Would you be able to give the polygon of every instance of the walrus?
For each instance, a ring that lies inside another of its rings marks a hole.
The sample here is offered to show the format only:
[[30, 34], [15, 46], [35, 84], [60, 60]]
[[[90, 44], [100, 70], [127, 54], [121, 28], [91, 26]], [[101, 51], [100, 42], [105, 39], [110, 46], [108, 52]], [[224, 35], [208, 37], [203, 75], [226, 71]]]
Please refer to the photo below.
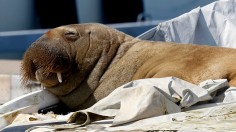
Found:
[[83, 24], [73, 24], [57, 27], [48, 31], [35, 41], [26, 51], [23, 57], [21, 70], [22, 76], [22, 83], [26, 84], [32, 81], [38, 81], [49, 91], [54, 94], [67, 106], [72, 110], [81, 110], [89, 107], [109, 94], [116, 88], [124, 84], [133, 80], [148, 78], [158, 78], [171, 76], [183, 79], [194, 84], [201, 82], [208, 79], [228, 79], [230, 86], [236, 86], [236, 49], [192, 44], [179, 44], [167, 42], [150, 41], [138, 39], [105, 25], [96, 23], [85, 23]]

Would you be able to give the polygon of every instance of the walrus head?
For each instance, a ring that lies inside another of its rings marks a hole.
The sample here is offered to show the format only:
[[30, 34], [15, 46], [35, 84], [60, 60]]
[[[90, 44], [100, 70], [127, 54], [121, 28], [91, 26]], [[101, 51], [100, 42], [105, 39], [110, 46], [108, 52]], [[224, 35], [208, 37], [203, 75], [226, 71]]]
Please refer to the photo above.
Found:
[[21, 71], [22, 75], [22, 83], [26, 84], [31, 81], [38, 81], [45, 87], [50, 91], [56, 95], [65, 95], [69, 93], [79, 86], [85, 80], [90, 80], [91, 84], [87, 84], [93, 89], [98, 85], [99, 80], [104, 72], [115, 55], [121, 43], [122, 43], [127, 39], [127, 35], [101, 24], [73, 24], [55, 28], [50, 30], [43, 35], [30, 46], [25, 53], [23, 58]]
[[[73, 28], [56, 28], [58, 29], [48, 31], [48, 32], [41, 37], [29, 47], [29, 49], [25, 52], [22, 64], [23, 83], [27, 83], [30, 80], [35, 81], [39, 81], [43, 85], [46, 87], [51, 87], [58, 84], [58, 83], [62, 82], [62, 78], [61, 73], [66, 73], [72, 66], [72, 59], [74, 58], [74, 54], [75, 54], [73, 50], [71, 50], [71, 46], [72, 44], [65, 45], [61, 44], [66, 42], [64, 41], [67, 41], [71, 43], [78, 38], [77, 31]], [[64, 35], [63, 39], [60, 39], [62, 35]], [[60, 32], [65, 32], [64, 34], [60, 34]]]

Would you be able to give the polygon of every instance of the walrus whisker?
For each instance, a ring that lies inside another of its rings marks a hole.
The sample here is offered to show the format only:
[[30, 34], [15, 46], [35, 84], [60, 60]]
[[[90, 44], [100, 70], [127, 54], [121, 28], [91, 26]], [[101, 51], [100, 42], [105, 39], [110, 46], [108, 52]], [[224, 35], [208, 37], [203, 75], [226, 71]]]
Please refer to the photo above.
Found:
[[62, 79], [61, 72], [57, 72], [57, 77], [59, 82], [62, 83]]

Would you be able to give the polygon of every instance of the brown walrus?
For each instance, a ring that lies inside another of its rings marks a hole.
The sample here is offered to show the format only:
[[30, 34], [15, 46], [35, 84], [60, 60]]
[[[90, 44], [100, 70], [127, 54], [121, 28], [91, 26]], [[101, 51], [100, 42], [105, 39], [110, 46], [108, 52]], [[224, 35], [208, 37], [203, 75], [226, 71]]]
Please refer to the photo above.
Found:
[[94, 24], [77, 24], [58, 27], [49, 31], [40, 37], [37, 41], [33, 43], [25, 53], [22, 64], [23, 83], [25, 84], [31, 80], [38, 81], [52, 93], [58, 96], [60, 100], [73, 110], [77, 110], [87, 108], [110, 93], [116, 88], [132, 80], [147, 78], [155, 78], [171, 76], [177, 77], [192, 83], [197, 84], [202, 81], [209, 79], [219, 79], [223, 78], [228, 79], [231, 86], [236, 86], [236, 49], [208, 46], [204, 46], [189, 44], [179, 44], [163, 42], [144, 41], [130, 36], [114, 29], [101, 24]]

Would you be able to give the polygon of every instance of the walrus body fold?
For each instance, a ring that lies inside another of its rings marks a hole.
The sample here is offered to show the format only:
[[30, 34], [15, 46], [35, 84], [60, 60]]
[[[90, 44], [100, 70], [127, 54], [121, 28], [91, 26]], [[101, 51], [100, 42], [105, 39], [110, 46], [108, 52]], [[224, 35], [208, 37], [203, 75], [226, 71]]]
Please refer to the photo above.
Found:
[[75, 24], [60, 27], [50, 30], [31, 45], [25, 53], [22, 64], [23, 85], [31, 81], [38, 81], [51, 92], [59, 97], [61, 101], [73, 110], [77, 110], [87, 108], [110, 93], [116, 88], [132, 80], [147, 78], [154, 78], [172, 76], [177, 77], [192, 83], [197, 84], [202, 81], [209, 79], [217, 79], [224, 78], [229, 80], [231, 86], [236, 86], [236, 49], [188, 44], [180, 44], [140, 40], [101, 24]]

